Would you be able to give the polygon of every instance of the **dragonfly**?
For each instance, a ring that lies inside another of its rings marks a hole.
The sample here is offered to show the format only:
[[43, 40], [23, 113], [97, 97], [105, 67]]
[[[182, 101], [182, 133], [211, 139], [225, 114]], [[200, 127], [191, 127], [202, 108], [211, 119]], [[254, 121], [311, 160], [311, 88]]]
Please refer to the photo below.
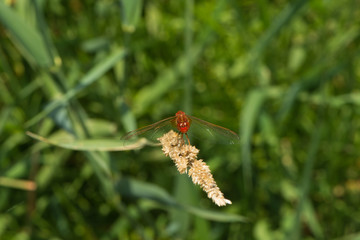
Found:
[[203, 120], [196, 117], [185, 114], [183, 111], [178, 111], [175, 116], [169, 117], [147, 126], [128, 132], [122, 139], [127, 140], [131, 139], [138, 136], [143, 136], [150, 140], [158, 142], [157, 139], [159, 137], [171, 130], [177, 130], [181, 135], [186, 137], [188, 144], [190, 144], [188, 133], [196, 138], [202, 139], [204, 137], [212, 141], [219, 142], [227, 144], [235, 144], [239, 143], [240, 139], [238, 135], [234, 132], [229, 129], [214, 124]]

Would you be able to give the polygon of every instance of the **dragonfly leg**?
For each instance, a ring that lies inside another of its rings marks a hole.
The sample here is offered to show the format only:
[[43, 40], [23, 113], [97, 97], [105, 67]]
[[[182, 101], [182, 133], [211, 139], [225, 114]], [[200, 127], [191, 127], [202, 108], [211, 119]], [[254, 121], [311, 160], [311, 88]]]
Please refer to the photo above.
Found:
[[188, 145], [190, 145], [190, 141], [188, 136], [186, 132], [185, 135], [187, 139], [188, 143]]

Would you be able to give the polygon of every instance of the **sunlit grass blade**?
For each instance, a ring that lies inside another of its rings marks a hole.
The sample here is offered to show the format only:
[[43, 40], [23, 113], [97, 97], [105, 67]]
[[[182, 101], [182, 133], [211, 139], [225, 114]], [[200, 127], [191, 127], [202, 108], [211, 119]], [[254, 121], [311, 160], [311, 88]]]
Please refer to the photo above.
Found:
[[122, 6], [122, 26], [124, 30], [125, 31], [130, 32], [134, 32], [140, 17], [143, 4], [143, 0], [121, 0]]
[[41, 36], [35, 28], [27, 23], [26, 21], [9, 7], [5, 5], [1, 0], [0, 3], [0, 20], [9, 32], [13, 38], [14, 42], [22, 53], [25, 58], [30, 62], [41, 67], [48, 67], [52, 65], [52, 60], [48, 53], [43, 40]]
[[36, 183], [32, 181], [26, 180], [14, 179], [10, 178], [0, 177], [0, 186], [4, 187], [8, 187], [18, 189], [30, 191], [32, 191], [36, 190]]

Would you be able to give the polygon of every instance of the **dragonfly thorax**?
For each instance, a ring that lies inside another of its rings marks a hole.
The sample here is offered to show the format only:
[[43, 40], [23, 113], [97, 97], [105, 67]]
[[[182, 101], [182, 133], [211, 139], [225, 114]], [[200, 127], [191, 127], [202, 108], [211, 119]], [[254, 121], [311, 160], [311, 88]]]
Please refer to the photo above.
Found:
[[188, 130], [190, 126], [189, 122], [187, 121], [183, 122], [178, 122], [177, 126], [178, 130], [182, 133], [186, 133]]
[[178, 111], [176, 115], [176, 125], [178, 130], [182, 133], [187, 133], [187, 132], [189, 129], [190, 125], [190, 121], [189, 119], [184, 112], [180, 111]]

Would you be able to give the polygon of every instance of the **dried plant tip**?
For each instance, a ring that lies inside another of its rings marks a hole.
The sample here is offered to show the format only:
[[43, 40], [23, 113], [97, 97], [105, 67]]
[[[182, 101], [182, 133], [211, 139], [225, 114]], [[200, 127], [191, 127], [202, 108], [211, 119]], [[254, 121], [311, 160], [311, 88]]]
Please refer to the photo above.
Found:
[[224, 198], [223, 194], [218, 187], [211, 173], [209, 168], [203, 160], [198, 160], [197, 155], [200, 151], [195, 147], [190, 145], [186, 145], [181, 135], [171, 130], [158, 139], [162, 145], [162, 149], [165, 155], [170, 157], [174, 162], [178, 170], [181, 174], [186, 173], [191, 177], [194, 184], [198, 184], [207, 194], [209, 198], [211, 198], [216, 205], [220, 206], [224, 206], [227, 204], [231, 204], [230, 200]]
[[224, 206], [227, 204], [231, 204], [231, 201], [228, 200], [224, 198], [223, 194], [218, 187], [211, 173], [209, 168], [204, 161], [200, 159], [193, 162], [191, 167], [189, 171], [189, 175], [194, 183], [200, 185], [203, 190], [207, 193], [208, 197], [212, 199], [218, 206]]

